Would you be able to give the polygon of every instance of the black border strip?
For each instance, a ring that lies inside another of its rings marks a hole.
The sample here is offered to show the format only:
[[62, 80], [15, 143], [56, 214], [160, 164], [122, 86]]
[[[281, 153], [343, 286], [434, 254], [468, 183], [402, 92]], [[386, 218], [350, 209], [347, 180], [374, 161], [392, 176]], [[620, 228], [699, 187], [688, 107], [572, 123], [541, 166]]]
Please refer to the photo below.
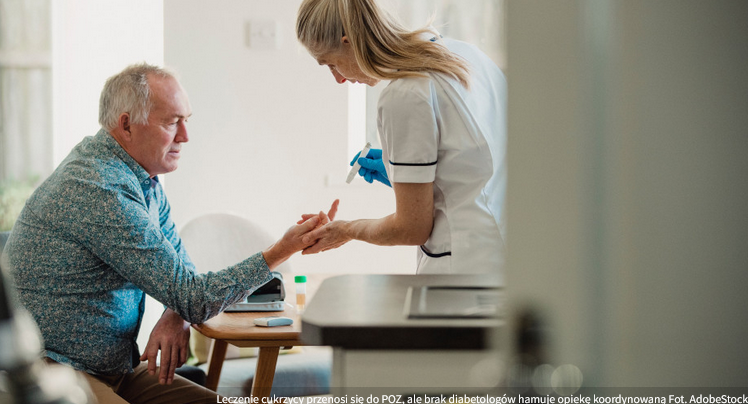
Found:
[[390, 159], [389, 163], [392, 165], [399, 166], [427, 166], [436, 165], [437, 161], [426, 163], [400, 163], [392, 162]]
[[420, 248], [423, 253], [432, 258], [440, 258], [446, 256], [451, 256], [451, 251], [449, 251], [437, 254], [434, 254], [427, 252], [425, 248], [421, 245]]

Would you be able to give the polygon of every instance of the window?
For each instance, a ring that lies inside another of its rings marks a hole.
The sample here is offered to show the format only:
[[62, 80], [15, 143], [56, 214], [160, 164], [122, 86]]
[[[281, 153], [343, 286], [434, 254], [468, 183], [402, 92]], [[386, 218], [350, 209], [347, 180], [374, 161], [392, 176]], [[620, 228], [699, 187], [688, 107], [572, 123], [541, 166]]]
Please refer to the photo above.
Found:
[[46, 177], [52, 170], [52, 156], [51, 57], [51, 5], [49, 0], [10, 1], [0, 0], [0, 180], [16, 180], [23, 181], [32, 177]]

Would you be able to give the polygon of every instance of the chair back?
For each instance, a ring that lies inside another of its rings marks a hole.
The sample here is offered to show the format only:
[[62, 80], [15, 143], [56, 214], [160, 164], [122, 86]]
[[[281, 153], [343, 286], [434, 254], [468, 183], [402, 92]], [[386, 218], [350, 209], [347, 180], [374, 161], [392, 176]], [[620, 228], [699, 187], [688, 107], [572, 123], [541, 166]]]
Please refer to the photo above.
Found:
[[[277, 240], [271, 236], [269, 232], [257, 224], [246, 218], [231, 213], [212, 213], [197, 217], [186, 223], [179, 232], [181, 238], [189, 255], [196, 267], [196, 272], [203, 273], [211, 271], [218, 271], [242, 261], [254, 254], [263, 250], [271, 245]], [[212, 339], [204, 336], [193, 329], [190, 342], [191, 352], [197, 363], [204, 363], [208, 361]], [[226, 354], [226, 359], [245, 357], [252, 357], [257, 355], [257, 348], [239, 348], [229, 344]], [[291, 276], [291, 266], [286, 262], [273, 269], [282, 273], [286, 282]]]

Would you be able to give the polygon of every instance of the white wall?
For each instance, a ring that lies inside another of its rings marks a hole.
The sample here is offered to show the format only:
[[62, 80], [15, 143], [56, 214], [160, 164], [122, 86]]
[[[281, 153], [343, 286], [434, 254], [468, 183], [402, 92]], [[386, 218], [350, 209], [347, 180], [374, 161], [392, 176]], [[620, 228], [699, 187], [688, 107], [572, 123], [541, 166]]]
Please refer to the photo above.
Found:
[[98, 130], [98, 103], [100, 93], [106, 79], [130, 64], [144, 61], [159, 65], [163, 63], [163, 5], [161, 0], [68, 0], [52, 2], [53, 96], [54, 168], [82, 138], [94, 135]]
[[572, 363], [582, 368], [587, 386], [697, 387], [744, 386], [748, 369], [748, 324], [745, 320], [748, 277], [748, 190], [745, 186], [748, 115], [748, 75], [744, 67], [748, 64], [748, 3], [727, 1], [590, 0], [573, 2], [509, 2], [508, 17], [509, 144], [508, 225], [511, 231], [507, 277], [511, 301], [518, 310], [533, 306], [548, 327], [548, 360], [556, 364]]
[[[252, 219], [278, 237], [303, 214], [327, 210], [335, 198], [341, 198], [338, 219], [377, 218], [394, 212], [394, 196], [390, 189], [380, 184], [372, 186], [359, 179], [347, 186], [343, 180], [349, 167], [347, 122], [348, 86], [336, 84], [327, 69], [318, 65], [296, 41], [294, 29], [299, 0], [227, 0], [218, 4], [197, 0], [165, 0], [164, 5], [164, 37], [165, 63], [177, 71], [192, 103], [193, 115], [188, 124], [190, 142], [185, 146], [179, 169], [165, 178], [175, 221], [182, 225], [190, 219], [209, 212], [233, 212]], [[339, 249], [314, 256], [294, 256], [290, 262], [297, 273], [415, 273], [415, 247], [380, 247], [352, 241]], [[280, 38], [278, 50], [250, 49], [245, 43], [245, 27], [248, 22], [270, 20], [277, 23]], [[334, 185], [326, 185], [329, 177]]]
[[[342, 198], [339, 218], [380, 217], [391, 212], [395, 204], [389, 188], [362, 186], [362, 180], [351, 186], [340, 185], [347, 171], [347, 87], [335, 85], [328, 73], [296, 45], [292, 29], [298, 1], [223, 1], [220, 6], [203, 1], [105, 0], [69, 0], [52, 2], [54, 161], [55, 167], [83, 137], [94, 135], [98, 129], [98, 97], [106, 79], [130, 64], [144, 61], [154, 64], [167, 64], [177, 70], [191, 98], [194, 114], [189, 126], [192, 139], [185, 149], [179, 170], [166, 176], [165, 182], [177, 225], [206, 212], [230, 211], [252, 218], [278, 237], [304, 213], [326, 209], [334, 198]], [[415, 249], [377, 247], [354, 242], [334, 252], [316, 256], [291, 259], [296, 272], [414, 272]], [[284, 36], [277, 51], [253, 51], [244, 46], [244, 24], [252, 18], [277, 20]], [[149, 297], [138, 344], [144, 348], [150, 331], [162, 311], [159, 304]], [[326, 177], [331, 174], [337, 185], [326, 187]]]

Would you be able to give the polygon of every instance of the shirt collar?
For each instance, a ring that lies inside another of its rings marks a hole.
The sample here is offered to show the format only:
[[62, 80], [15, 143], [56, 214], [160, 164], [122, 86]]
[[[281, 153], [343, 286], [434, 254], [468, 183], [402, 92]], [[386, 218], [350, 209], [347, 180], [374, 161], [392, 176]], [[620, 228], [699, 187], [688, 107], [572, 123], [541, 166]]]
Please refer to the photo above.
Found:
[[[108, 148], [130, 168], [143, 188], [144, 192], [151, 187], [151, 178], [147, 171], [134, 160], [111, 135], [109, 132], [102, 128], [96, 135], [95, 138], [97, 141], [102, 143], [104, 147]], [[157, 177], [154, 177], [153, 181], [158, 182]]]

